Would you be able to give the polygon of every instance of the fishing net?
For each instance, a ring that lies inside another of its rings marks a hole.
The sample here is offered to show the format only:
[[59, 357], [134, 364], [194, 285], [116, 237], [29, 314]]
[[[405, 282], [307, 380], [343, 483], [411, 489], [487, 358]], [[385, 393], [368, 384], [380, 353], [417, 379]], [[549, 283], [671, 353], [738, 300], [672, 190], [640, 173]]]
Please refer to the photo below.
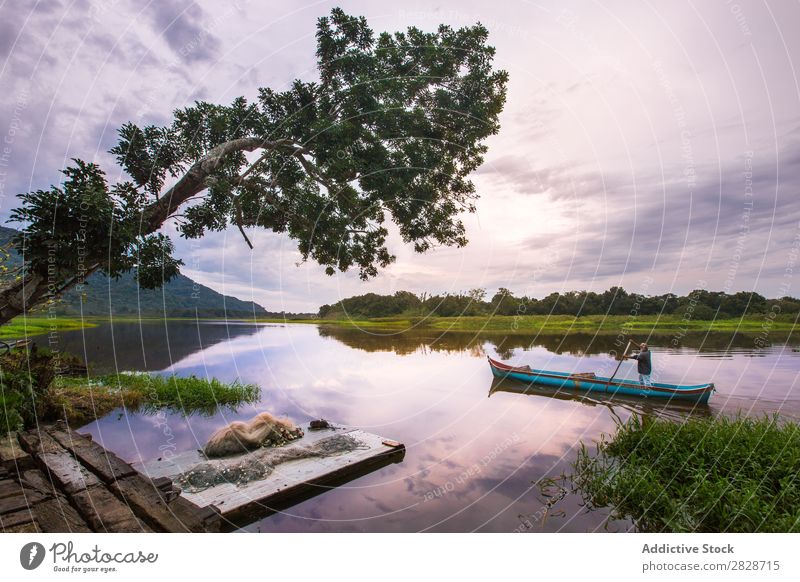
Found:
[[263, 479], [270, 475], [279, 464], [299, 459], [329, 457], [365, 448], [364, 444], [351, 436], [342, 434], [338, 434], [318, 441], [310, 445], [270, 449], [262, 448], [247, 454], [242, 458], [213, 460], [199, 464], [174, 478], [174, 483], [187, 492], [196, 493], [220, 484], [231, 483], [237, 486], [243, 486], [250, 482]]

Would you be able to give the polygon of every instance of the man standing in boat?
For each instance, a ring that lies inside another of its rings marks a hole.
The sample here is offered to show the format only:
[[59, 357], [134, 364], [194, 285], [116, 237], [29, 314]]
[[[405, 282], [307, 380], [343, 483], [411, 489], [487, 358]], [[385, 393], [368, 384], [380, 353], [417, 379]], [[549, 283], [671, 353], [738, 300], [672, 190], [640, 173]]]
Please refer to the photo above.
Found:
[[628, 356], [629, 359], [637, 360], [638, 364], [639, 382], [644, 386], [652, 386], [651, 377], [650, 377], [652, 370], [651, 352], [649, 351], [647, 343], [640, 343], [640, 353]]

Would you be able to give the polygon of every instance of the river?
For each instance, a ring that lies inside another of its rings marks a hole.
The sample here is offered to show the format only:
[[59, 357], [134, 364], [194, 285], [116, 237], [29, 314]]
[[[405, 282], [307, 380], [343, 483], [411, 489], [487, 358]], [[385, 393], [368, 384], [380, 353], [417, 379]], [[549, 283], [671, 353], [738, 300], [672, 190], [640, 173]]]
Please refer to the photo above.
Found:
[[[581, 442], [590, 444], [634, 411], [671, 416], [780, 413], [789, 418], [800, 419], [800, 393], [796, 390], [800, 360], [796, 340], [771, 336], [768, 346], [750, 336], [723, 334], [650, 337], [656, 381], [687, 384], [714, 381], [718, 389], [707, 407], [667, 406], [646, 407], [635, 399], [617, 402], [598, 399], [554, 397], [544, 390], [526, 394], [519, 383], [494, 381], [485, 356], [539, 368], [607, 375], [617, 364], [609, 355], [616, 338], [586, 334], [535, 337], [436, 331], [380, 332], [302, 324], [255, 324], [214, 322], [171, 321], [154, 323], [117, 323], [61, 334], [59, 348], [83, 356], [96, 373], [133, 370], [206, 376], [256, 383], [262, 387], [261, 402], [234, 410], [222, 409], [212, 416], [186, 416], [177, 412], [146, 414], [119, 409], [80, 429], [130, 462], [201, 447], [214, 430], [236, 419], [247, 419], [264, 409], [302, 424], [316, 417], [356, 427], [405, 443], [405, 459], [245, 527], [244, 531], [485, 531], [629, 531], [631, 523], [608, 520], [608, 511], [586, 511], [578, 494], [569, 493], [545, 511], [548, 500], [535, 482], [567, 472]], [[635, 377], [635, 362], [624, 362], [618, 377]]]

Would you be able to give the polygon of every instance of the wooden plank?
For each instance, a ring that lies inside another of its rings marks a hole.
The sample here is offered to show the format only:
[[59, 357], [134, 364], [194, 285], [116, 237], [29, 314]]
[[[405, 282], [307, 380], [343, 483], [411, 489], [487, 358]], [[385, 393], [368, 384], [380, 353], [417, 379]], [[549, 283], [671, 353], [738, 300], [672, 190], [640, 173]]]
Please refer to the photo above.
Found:
[[252, 482], [240, 487], [230, 483], [221, 485], [196, 493], [183, 492], [186, 498], [200, 506], [214, 504], [226, 515], [259, 501], [268, 499], [298, 485], [313, 482], [328, 473], [332, 473], [341, 468], [349, 468], [386, 451], [389, 447], [382, 444], [382, 438], [358, 430], [346, 433], [364, 444], [365, 448], [345, 454], [322, 458], [312, 458], [288, 462], [280, 465], [263, 480]]
[[[391, 441], [391, 445], [384, 444], [385, 438], [356, 429], [334, 431], [310, 431], [303, 438], [288, 446], [306, 446], [334, 434], [347, 434], [362, 443], [362, 447], [354, 451], [328, 457], [300, 459], [283, 463], [277, 466], [274, 471], [263, 479], [238, 486], [233, 483], [224, 483], [198, 492], [184, 491], [181, 496], [200, 507], [216, 506], [226, 520], [237, 520], [244, 516], [258, 513], [291, 499], [306, 498], [327, 490], [326, 484], [345, 482], [387, 464], [401, 460], [405, 452], [404, 445]], [[175, 477], [199, 464], [208, 461], [195, 450], [165, 458], [136, 465], [145, 474], [152, 478], [166, 476]], [[232, 458], [238, 460], [243, 456]]]
[[225, 515], [224, 531], [231, 531], [283, 510], [359, 478], [389, 465], [402, 461], [405, 453], [405, 446], [392, 451], [352, 464], [324, 474], [319, 477], [282, 490], [262, 501], [255, 501], [230, 512]]
[[34, 518], [30, 510], [23, 510], [0, 515], [0, 529], [6, 531], [13, 527], [29, 523], [34, 521]]
[[50, 480], [58, 484], [66, 493], [70, 494], [99, 483], [98, 478], [82, 466], [63, 446], [44, 430], [21, 432], [18, 438], [22, 448], [32, 455], [40, 468], [48, 474]]
[[84, 533], [92, 531], [87, 523], [69, 503], [65, 497], [61, 496], [39, 503], [34, 507], [33, 512], [36, 516], [36, 520], [41, 530], [48, 533]]
[[37, 481], [33, 481], [23, 478], [18, 481], [13, 479], [6, 479], [0, 482], [0, 498], [8, 497], [16, 495], [24, 495], [36, 500], [50, 498], [56, 493], [52, 485], [47, 483], [40, 472], [36, 470], [28, 470], [22, 474], [27, 475], [38, 474]]
[[178, 497], [169, 503], [170, 508], [179, 520], [187, 522], [191, 519], [198, 520], [202, 525], [202, 531], [212, 533], [221, 531], [222, 527], [222, 518], [221, 513], [215, 506], [199, 507], [182, 497]]
[[111, 483], [115, 481], [135, 474], [136, 470], [129, 464], [97, 443], [73, 431], [66, 429], [62, 430], [54, 429], [48, 431], [53, 438], [62, 446], [76, 456], [80, 461], [84, 465], [100, 476], [101, 479], [107, 483]]
[[151, 481], [155, 487], [159, 490], [159, 493], [164, 500], [169, 503], [181, 494], [181, 490], [173, 484], [172, 479], [165, 477], [159, 477]]
[[5, 533], [41, 533], [41, 531], [37, 525], [35, 521], [11, 527], [5, 530]]
[[[173, 510], [173, 506], [166, 501], [157, 487], [147, 479], [138, 474], [117, 481], [110, 486], [111, 490], [127, 503], [146, 522], [157, 531], [174, 532], [200, 532], [205, 531], [203, 521], [198, 519], [199, 511], [187, 512], [179, 515]], [[183, 504], [176, 504], [175, 508], [185, 508]], [[195, 505], [193, 510], [200, 510]]]
[[100, 532], [153, 532], [151, 528], [140, 521], [127, 505], [121, 501], [103, 485], [99, 484], [71, 495], [71, 499], [81, 515], [87, 522], [93, 530]]
[[32, 455], [36, 455], [44, 453], [57, 453], [65, 450], [62, 446], [43, 430], [32, 430], [19, 433], [18, 438], [19, 443], [24, 451]]
[[39, 469], [29, 469], [21, 473], [21, 483], [27, 488], [32, 489], [48, 497], [60, 494], [56, 484], [52, 482], [48, 476]]
[[30, 455], [20, 447], [17, 433], [9, 433], [5, 435], [0, 435], [0, 476], [7, 472], [14, 473], [20, 468], [29, 468], [33, 465], [32, 460]]
[[11, 479], [0, 480], [0, 499], [14, 495], [21, 494], [22, 490], [22, 485], [18, 482]]
[[11, 461], [17, 458], [27, 455], [20, 447], [17, 438], [17, 432], [13, 432], [0, 436], [0, 462]]
[[0, 514], [12, 513], [16, 511], [28, 509], [35, 504], [45, 499], [45, 497], [35, 491], [25, 490], [24, 492], [16, 495], [0, 499]]
[[7, 469], [7, 473], [13, 477], [21, 471], [30, 469], [36, 466], [35, 462], [32, 456], [24, 452], [24, 455], [8, 461], [3, 461], [3, 468]]
[[70, 495], [79, 491], [95, 485], [100, 484], [100, 480], [79, 463], [70, 453], [63, 449], [57, 453], [44, 453], [36, 456], [37, 461], [47, 470], [52, 480], [57, 483], [64, 492]]

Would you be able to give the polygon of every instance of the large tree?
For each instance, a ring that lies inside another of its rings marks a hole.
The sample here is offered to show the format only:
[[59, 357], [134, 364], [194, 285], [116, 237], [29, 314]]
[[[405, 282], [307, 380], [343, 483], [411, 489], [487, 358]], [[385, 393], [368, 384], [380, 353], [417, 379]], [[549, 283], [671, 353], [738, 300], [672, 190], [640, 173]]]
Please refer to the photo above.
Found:
[[388, 217], [398, 226], [401, 237], [420, 253], [435, 245], [465, 245], [466, 237], [459, 213], [473, 210], [476, 191], [468, 176], [483, 162], [486, 138], [499, 130], [498, 117], [505, 102], [507, 73], [493, 68], [494, 49], [487, 45], [487, 30], [481, 25], [456, 29], [443, 25], [434, 33], [410, 27], [406, 32], [374, 34], [363, 17], [353, 17], [336, 8], [329, 17], [320, 18], [317, 27], [318, 81], [296, 81], [284, 92], [262, 87], [254, 103], [240, 97], [227, 106], [201, 102], [175, 112], [172, 124], [163, 127], [126, 124], [120, 128], [118, 144], [110, 151], [131, 179], [110, 185], [99, 165], [75, 159], [60, 185], [20, 195], [21, 203], [11, 217], [24, 226], [15, 244], [25, 260], [23, 269], [0, 288], [0, 324], [75, 286], [96, 271], [115, 277], [133, 269], [142, 288], [156, 288], [176, 275], [182, 262], [173, 256], [173, 242], [161, 231], [166, 222], [175, 219], [180, 236], [194, 238], [235, 225], [252, 248], [246, 229], [258, 226], [296, 239], [303, 260], [310, 258], [325, 266], [328, 274], [355, 268], [366, 280], [394, 260], [386, 245]]

